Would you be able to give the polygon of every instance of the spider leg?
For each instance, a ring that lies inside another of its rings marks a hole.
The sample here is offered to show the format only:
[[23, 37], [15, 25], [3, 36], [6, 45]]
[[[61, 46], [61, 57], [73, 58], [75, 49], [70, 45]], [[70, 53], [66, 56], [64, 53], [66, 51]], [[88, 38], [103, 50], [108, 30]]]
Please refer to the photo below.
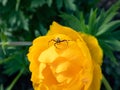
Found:
[[58, 43], [54, 43], [54, 45], [57, 49], [57, 45], [56, 44]]
[[63, 40], [60, 42], [66, 42], [68, 46], [68, 41], [71, 41], [69, 40]]
[[51, 39], [48, 43], [48, 47], [50, 43], [50, 42], [55, 41], [53, 42], [57, 42], [53, 39]]

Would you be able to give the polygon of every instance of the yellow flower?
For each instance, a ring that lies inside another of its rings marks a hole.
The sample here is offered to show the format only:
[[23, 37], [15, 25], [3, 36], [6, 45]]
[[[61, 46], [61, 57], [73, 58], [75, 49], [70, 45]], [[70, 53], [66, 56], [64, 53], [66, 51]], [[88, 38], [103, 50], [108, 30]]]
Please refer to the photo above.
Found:
[[101, 69], [102, 59], [103, 54], [101, 49], [98, 43], [96, 38], [92, 36], [83, 33], [79, 33], [68, 27], [62, 26], [55, 22], [52, 22], [54, 23], [50, 26], [50, 30], [48, 32], [46, 36], [41, 36], [37, 38], [33, 41], [33, 45], [30, 47], [28, 55], [27, 55], [30, 62], [30, 70], [32, 73], [31, 80], [33, 84], [34, 90], [100, 90], [101, 81], [102, 77]]

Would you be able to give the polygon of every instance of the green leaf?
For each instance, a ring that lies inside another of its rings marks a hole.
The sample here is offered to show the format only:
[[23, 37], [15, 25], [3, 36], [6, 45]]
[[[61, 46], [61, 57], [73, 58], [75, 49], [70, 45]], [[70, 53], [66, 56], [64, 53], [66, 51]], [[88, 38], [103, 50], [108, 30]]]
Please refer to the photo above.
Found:
[[96, 19], [97, 13], [97, 9], [93, 11], [92, 8], [90, 13], [88, 25], [89, 27], [89, 31], [91, 34], [94, 33], [96, 25]]
[[2, 83], [1, 85], [0, 83], [0, 90], [5, 90]]
[[45, 4], [46, 2], [46, 0], [32, 0], [31, 4], [31, 8], [36, 8]]
[[70, 27], [79, 32], [90, 33], [88, 29], [88, 27], [85, 23], [85, 20], [82, 12], [78, 12], [77, 15], [78, 13], [78, 19], [76, 16], [67, 14], [66, 13], [62, 13], [60, 16], [63, 20], [65, 25], [69, 26]]
[[110, 58], [110, 59], [114, 64], [118, 65], [118, 63], [113, 53], [113, 51], [112, 51], [110, 46], [106, 44], [103, 40], [99, 40], [99, 44], [100, 44], [103, 50], [105, 55], [109, 58]]
[[120, 51], [120, 41], [116, 39], [113, 38], [109, 40], [104, 40], [104, 42], [108, 44], [111, 48], [112, 50], [116, 51]]
[[[9, 58], [5, 60], [3, 68], [4, 68], [3, 74], [4, 73], [8, 75], [11, 75], [17, 72], [22, 69], [26, 70], [27, 72], [28, 67], [27, 69], [28, 65], [27, 67], [28, 63], [25, 59], [26, 58], [22, 58], [24, 57], [24, 52], [20, 51], [19, 52], [15, 52], [11, 54], [13, 55], [9, 56]], [[25, 73], [26, 73], [26, 72], [25, 71]]]
[[24, 29], [28, 31], [29, 30], [29, 26], [28, 21], [23, 12], [21, 11], [17, 14], [19, 14], [20, 24], [20, 26]]
[[20, 0], [16, 0], [16, 5], [15, 10], [18, 11], [20, 3]]
[[9, 0], [3, 0], [1, 1], [4, 7], [5, 5], [6, 7], [6, 5], [8, 1]]
[[81, 24], [80, 20], [78, 20], [75, 16], [66, 14], [67, 13], [63, 13], [59, 16], [64, 20], [64, 24], [68, 26], [69, 26], [77, 31], [81, 31]]
[[[101, 27], [101, 26], [103, 23], [105, 17], [105, 13], [104, 10], [101, 10], [100, 14], [99, 15], [98, 17], [97, 15], [94, 25], [95, 23], [95, 29], [94, 27], [93, 35], [94, 35], [98, 32], [98, 28]], [[97, 13], [97, 12], [96, 11], [96, 13]]]
[[118, 27], [120, 26], [120, 20], [115, 20], [117, 21], [113, 21], [107, 24], [104, 24], [99, 28], [97, 34], [96, 32], [96, 36], [98, 36], [107, 32], [107, 31], [110, 32], [114, 30]]
[[15, 12], [11, 12], [9, 16], [9, 20], [8, 21], [11, 27], [15, 25], [18, 20], [17, 15], [17, 13]]
[[52, 4], [53, 0], [32, 0], [31, 3], [31, 8], [38, 8], [40, 5], [40, 7], [44, 5], [45, 4], [46, 4], [50, 7]]
[[119, 30], [112, 32], [112, 36], [118, 40], [120, 40], [120, 30]]
[[6, 53], [5, 48], [7, 40], [7, 37], [3, 31], [4, 29], [5, 31], [5, 28], [0, 26], [0, 31], [1, 29], [0, 36], [2, 44], [2, 49], [4, 53], [5, 55]]
[[117, 13], [117, 11], [120, 7], [119, 8], [120, 4], [120, 1], [119, 1], [116, 3], [109, 9], [105, 12], [106, 11], [102, 10], [96, 20], [95, 26], [96, 26], [95, 30], [97, 31], [93, 31], [96, 33], [93, 35], [98, 36], [102, 34], [108, 32], [106, 31], [111, 31], [115, 29], [119, 26], [120, 26], [119, 22], [120, 22], [120, 21], [115, 21], [111, 21], [113, 18]]
[[47, 29], [41, 24], [39, 24], [39, 29], [40, 35], [45, 35], [47, 33]]
[[11, 61], [14, 57], [15, 56], [11, 56], [2, 60], [0, 58], [0, 65], [3, 64], [7, 63], [7, 61], [8, 63], [10, 59]]
[[119, 0], [114, 4], [113, 4], [111, 8], [109, 8], [105, 14], [105, 19], [103, 23], [104, 24], [105, 24], [112, 20], [113, 18], [117, 13], [117, 11], [120, 7], [120, 1]]
[[51, 6], [53, 1], [51, 0], [47, 0], [47, 3], [50, 8]]
[[74, 11], [76, 10], [76, 4], [73, 2], [76, 0], [64, 0], [64, 4], [66, 8], [66, 9]]
[[59, 10], [63, 7], [64, 3], [63, 5], [63, 0], [56, 0], [56, 6], [58, 9]]
[[1, 41], [6, 42], [7, 41], [7, 37], [4, 32], [4, 30], [3, 32], [4, 28], [0, 27], [1, 33], [0, 31], [0, 35]]
[[82, 32], [90, 34], [88, 33], [90, 33], [88, 29], [89, 25], [88, 27], [85, 23], [85, 19], [82, 12], [80, 14], [79, 12], [80, 24], [80, 28]]

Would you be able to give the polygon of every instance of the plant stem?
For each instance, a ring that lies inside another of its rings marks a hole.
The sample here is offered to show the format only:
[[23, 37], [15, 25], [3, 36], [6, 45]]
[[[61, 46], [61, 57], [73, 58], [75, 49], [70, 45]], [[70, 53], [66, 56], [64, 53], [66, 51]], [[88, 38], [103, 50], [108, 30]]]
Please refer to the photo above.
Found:
[[107, 90], [112, 90], [112, 89], [108, 81], [107, 80], [103, 74], [102, 77], [102, 81], [106, 89]]
[[31, 42], [0, 42], [0, 47], [1, 45], [14, 46], [27, 46], [31, 45]]
[[8, 86], [6, 90], [12, 90], [13, 87], [18, 80], [22, 74], [24, 70], [23, 68], [14, 79], [10, 85]]

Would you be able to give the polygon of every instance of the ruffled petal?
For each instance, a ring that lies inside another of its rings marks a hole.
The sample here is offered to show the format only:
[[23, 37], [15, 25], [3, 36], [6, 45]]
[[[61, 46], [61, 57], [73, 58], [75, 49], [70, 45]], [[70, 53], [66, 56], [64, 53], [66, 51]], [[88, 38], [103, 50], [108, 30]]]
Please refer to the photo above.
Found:
[[103, 56], [103, 52], [99, 44], [98, 43], [97, 39], [93, 36], [81, 33], [80, 34], [86, 43], [89, 49], [93, 60], [100, 65], [101, 65], [103, 61], [102, 62], [103, 58], [102, 60]]
[[103, 53], [101, 47], [100, 47], [96, 38], [90, 35], [85, 34], [81, 33], [80, 34], [83, 38], [87, 45], [91, 54], [93, 62], [93, 68], [94, 66], [93, 73], [93, 77], [92, 82], [90, 86], [89, 90], [100, 90], [102, 76], [101, 65], [103, 61], [102, 62]]
[[72, 39], [75, 40], [79, 38], [79, 34], [71, 28], [63, 26], [55, 22], [54, 21], [50, 27], [50, 29], [47, 34], [48, 35], [52, 35], [57, 33], [58, 34], [63, 34], [68, 36]]
[[102, 74], [100, 65], [94, 63], [93, 65], [94, 65], [93, 77], [92, 82], [89, 88], [89, 90], [100, 90], [101, 82], [102, 78]]

